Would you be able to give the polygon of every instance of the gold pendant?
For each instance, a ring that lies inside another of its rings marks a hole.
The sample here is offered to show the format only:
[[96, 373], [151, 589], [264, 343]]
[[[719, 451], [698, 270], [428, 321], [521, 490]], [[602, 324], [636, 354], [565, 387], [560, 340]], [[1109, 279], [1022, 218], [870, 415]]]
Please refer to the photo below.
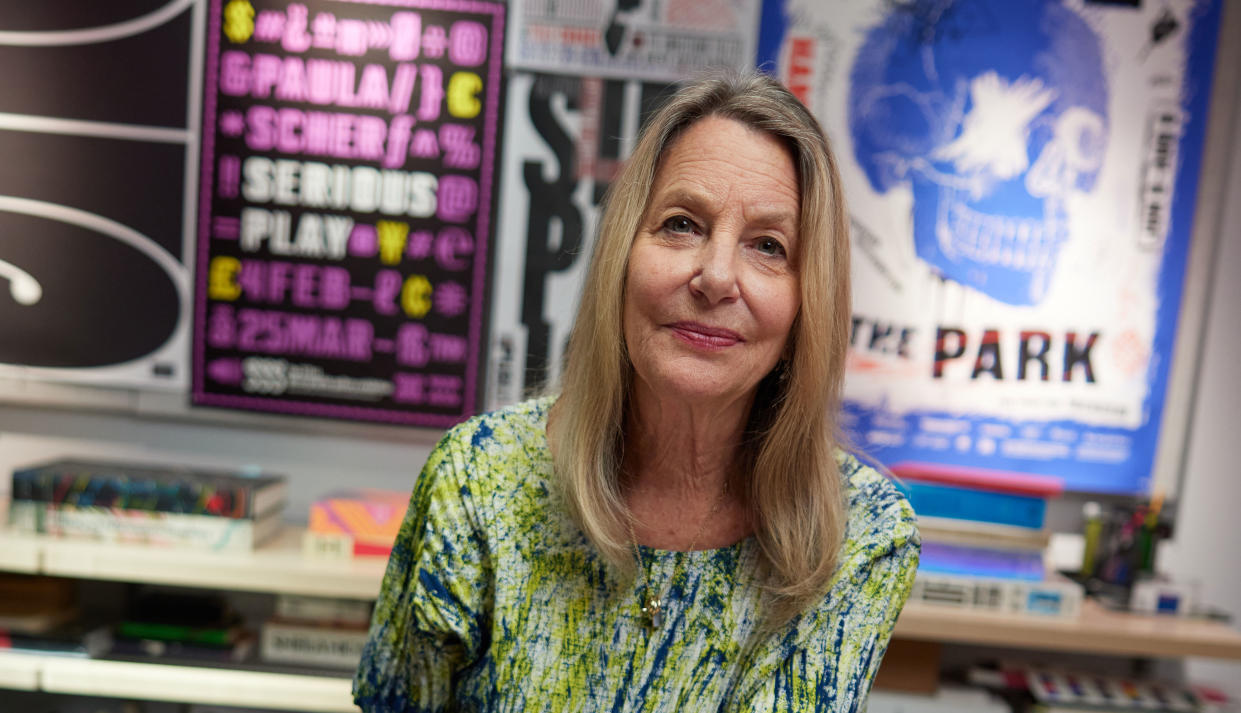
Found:
[[641, 607], [640, 611], [646, 618], [646, 622], [648, 631], [653, 632], [657, 629], [662, 628], [663, 618], [662, 601], [654, 596], [649, 596], [646, 601], [645, 605]]

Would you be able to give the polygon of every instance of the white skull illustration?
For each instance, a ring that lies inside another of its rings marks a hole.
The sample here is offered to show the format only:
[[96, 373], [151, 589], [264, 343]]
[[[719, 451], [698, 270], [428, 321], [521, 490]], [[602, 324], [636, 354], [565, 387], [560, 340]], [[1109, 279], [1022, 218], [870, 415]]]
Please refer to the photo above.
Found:
[[1034, 305], [1044, 298], [1061, 246], [1068, 237], [1066, 205], [1071, 192], [1091, 190], [1101, 165], [1108, 132], [1107, 91], [1098, 37], [1082, 18], [1055, 0], [915, 0], [892, 4], [889, 14], [867, 37], [853, 64], [849, 119], [856, 157], [875, 189], [882, 192], [907, 184], [913, 193], [913, 228], [916, 254], [944, 276], [1011, 305]]

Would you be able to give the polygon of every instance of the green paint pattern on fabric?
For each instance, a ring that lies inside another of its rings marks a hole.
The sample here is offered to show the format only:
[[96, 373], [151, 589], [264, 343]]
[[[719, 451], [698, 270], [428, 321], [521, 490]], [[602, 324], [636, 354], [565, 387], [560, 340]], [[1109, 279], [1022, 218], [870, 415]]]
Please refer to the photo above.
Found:
[[757, 636], [762, 592], [756, 582], [757, 546], [752, 538], [718, 550], [675, 552], [640, 548], [649, 581], [666, 590], [663, 628], [648, 633], [638, 602], [646, 583], [621, 579], [605, 566], [568, 515], [553, 483], [545, 426], [550, 399], [539, 399], [480, 416], [453, 428], [434, 449], [420, 475], [389, 563], [354, 687], [355, 702], [366, 712], [517, 711], [671, 713], [675, 711], [860, 711], [912, 582], [920, 550], [914, 515], [906, 500], [883, 476], [844, 453], [839, 457], [849, 503], [849, 521], [836, 575], [824, 600], [775, 633]]

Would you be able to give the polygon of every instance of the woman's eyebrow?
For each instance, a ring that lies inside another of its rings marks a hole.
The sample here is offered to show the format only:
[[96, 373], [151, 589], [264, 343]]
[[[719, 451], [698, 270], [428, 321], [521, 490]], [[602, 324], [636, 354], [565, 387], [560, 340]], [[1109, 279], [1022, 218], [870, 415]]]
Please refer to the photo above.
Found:
[[676, 187], [657, 195], [657, 204], [664, 206], [676, 205], [694, 209], [708, 208], [712, 205], [709, 197], [688, 189]]
[[[708, 194], [679, 186], [674, 186], [655, 195], [652, 205], [661, 210], [673, 206], [678, 206], [693, 211], [711, 210], [715, 203]], [[799, 222], [799, 213], [779, 209], [767, 210], [760, 208], [760, 212], [754, 213], [748, 222], [770, 229], [778, 229], [787, 234], [795, 233]]]
[[794, 233], [798, 224], [798, 215], [792, 212], [781, 210], [773, 210], [758, 213], [753, 216], [752, 222], [760, 225], [778, 229], [787, 233]]

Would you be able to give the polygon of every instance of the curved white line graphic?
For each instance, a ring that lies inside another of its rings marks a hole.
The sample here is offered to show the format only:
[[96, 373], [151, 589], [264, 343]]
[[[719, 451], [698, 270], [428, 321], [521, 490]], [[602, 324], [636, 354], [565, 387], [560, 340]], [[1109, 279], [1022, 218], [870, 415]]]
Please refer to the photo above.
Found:
[[66, 206], [29, 199], [9, 196], [0, 196], [0, 212], [9, 212], [35, 216], [79, 226], [115, 239], [132, 247], [154, 260], [165, 271], [180, 290], [182, 297], [188, 294], [189, 282], [189, 271], [164, 248], [146, 236], [127, 226], [102, 216]]
[[90, 44], [110, 41], [139, 34], [164, 23], [175, 17], [193, 4], [197, 0], [171, 0], [167, 4], [143, 16], [113, 24], [97, 27], [58, 31], [0, 31], [0, 45], [21, 46], [57, 46]]
[[14, 264], [0, 259], [0, 278], [10, 280], [9, 292], [13, 300], [24, 306], [31, 306], [39, 302], [42, 296], [42, 287], [34, 277]]

